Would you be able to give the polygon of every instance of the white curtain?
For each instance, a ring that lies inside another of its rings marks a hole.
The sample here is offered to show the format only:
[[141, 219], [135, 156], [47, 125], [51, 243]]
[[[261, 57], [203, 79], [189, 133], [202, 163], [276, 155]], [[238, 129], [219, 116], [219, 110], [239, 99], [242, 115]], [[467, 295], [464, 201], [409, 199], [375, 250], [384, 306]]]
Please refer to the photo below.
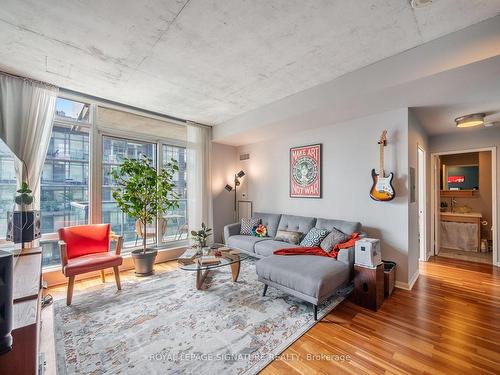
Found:
[[187, 189], [188, 211], [188, 221], [189, 231], [194, 230], [200, 230], [202, 221], [212, 228], [212, 200], [210, 176], [211, 134], [211, 128], [188, 123], [187, 130]]
[[[40, 180], [51, 134], [52, 124], [58, 92], [57, 88], [43, 83], [7, 75], [0, 73], [0, 136], [5, 143], [17, 158], [16, 171], [18, 184], [26, 180], [33, 191], [34, 198], [39, 196]], [[34, 208], [39, 209], [39, 199], [35, 199]]]

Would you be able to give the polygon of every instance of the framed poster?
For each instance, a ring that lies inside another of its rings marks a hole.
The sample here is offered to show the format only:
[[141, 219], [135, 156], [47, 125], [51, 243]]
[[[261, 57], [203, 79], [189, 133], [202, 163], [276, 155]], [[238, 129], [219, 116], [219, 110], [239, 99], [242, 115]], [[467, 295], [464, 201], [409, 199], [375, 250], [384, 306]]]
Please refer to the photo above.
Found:
[[295, 198], [322, 198], [322, 193], [321, 177], [322, 169], [322, 144], [314, 144], [305, 146], [295, 147], [290, 149], [290, 197]]

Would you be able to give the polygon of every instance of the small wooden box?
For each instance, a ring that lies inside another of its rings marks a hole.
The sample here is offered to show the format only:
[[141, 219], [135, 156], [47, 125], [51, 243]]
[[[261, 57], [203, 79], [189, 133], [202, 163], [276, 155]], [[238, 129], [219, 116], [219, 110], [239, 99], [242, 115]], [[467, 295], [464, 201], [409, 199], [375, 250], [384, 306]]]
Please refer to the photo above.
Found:
[[354, 290], [353, 297], [355, 303], [363, 307], [376, 311], [382, 305], [384, 298], [384, 265], [380, 264], [374, 269], [364, 267], [356, 265], [354, 267]]

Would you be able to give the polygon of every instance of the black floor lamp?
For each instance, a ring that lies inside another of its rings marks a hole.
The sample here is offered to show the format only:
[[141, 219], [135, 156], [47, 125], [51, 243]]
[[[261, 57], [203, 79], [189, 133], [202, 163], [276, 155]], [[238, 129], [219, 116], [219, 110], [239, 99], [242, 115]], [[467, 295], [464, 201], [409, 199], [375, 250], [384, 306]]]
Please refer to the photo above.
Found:
[[230, 193], [233, 189], [234, 191], [234, 220], [237, 221], [237, 187], [241, 185], [240, 180], [244, 175], [245, 177], [245, 172], [241, 169], [234, 177], [234, 189], [231, 185], [227, 184], [226, 183], [225, 190], [229, 191]]

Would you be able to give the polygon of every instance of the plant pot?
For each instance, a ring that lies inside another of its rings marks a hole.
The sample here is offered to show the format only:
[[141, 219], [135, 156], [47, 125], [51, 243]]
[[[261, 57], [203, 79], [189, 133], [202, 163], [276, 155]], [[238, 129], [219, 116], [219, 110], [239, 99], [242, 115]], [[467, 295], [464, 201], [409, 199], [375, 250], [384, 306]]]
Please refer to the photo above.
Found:
[[142, 249], [132, 250], [132, 256], [134, 264], [135, 270], [135, 275], [140, 277], [149, 276], [154, 273], [154, 264], [157, 254], [157, 250], [147, 249], [145, 254]]

